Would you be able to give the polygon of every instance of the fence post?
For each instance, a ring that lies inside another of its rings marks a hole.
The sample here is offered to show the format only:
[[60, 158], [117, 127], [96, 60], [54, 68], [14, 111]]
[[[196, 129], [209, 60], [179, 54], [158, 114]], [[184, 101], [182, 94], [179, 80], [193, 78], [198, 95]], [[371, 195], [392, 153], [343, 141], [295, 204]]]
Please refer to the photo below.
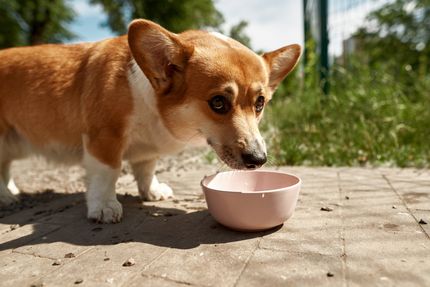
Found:
[[329, 92], [329, 68], [328, 47], [329, 43], [328, 28], [328, 0], [319, 0], [319, 4], [320, 32], [320, 42], [321, 40], [320, 47], [320, 80], [322, 87], [323, 92], [327, 95]]

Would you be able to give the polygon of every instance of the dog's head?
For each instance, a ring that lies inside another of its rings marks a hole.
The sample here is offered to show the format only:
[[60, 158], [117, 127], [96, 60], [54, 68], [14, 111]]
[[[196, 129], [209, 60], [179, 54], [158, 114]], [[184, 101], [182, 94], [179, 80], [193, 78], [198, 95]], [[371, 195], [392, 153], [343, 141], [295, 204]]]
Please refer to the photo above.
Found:
[[290, 45], [260, 56], [233, 39], [218, 34], [201, 31], [189, 31], [179, 34], [172, 33], [152, 22], [144, 20], [134, 20], [129, 27], [128, 38], [130, 49], [134, 58], [150, 82], [157, 96], [158, 109], [165, 125], [176, 138], [184, 142], [203, 137], [226, 164], [235, 169], [251, 169], [258, 168], [266, 162], [266, 145], [257, 127], [262, 117], [265, 105], [269, 102], [276, 87], [295, 66], [300, 56], [301, 50], [300, 45]]

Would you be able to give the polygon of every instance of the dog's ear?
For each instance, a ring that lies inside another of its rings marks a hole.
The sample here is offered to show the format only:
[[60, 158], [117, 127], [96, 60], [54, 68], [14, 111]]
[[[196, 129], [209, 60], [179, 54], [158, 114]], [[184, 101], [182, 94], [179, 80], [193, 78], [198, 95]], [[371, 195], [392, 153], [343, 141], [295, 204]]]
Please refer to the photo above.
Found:
[[293, 44], [281, 48], [271, 52], [265, 53], [262, 56], [266, 62], [269, 68], [269, 87], [274, 91], [278, 85], [297, 64], [301, 54], [301, 46], [297, 44]]
[[171, 89], [173, 82], [173, 77], [178, 73], [182, 73], [188, 60], [191, 57], [194, 47], [182, 42], [176, 34], [172, 33], [155, 23], [147, 20], [140, 19], [132, 21], [128, 29], [128, 41], [131, 52], [135, 60], [146, 76], [155, 90], [159, 93], [166, 93]]

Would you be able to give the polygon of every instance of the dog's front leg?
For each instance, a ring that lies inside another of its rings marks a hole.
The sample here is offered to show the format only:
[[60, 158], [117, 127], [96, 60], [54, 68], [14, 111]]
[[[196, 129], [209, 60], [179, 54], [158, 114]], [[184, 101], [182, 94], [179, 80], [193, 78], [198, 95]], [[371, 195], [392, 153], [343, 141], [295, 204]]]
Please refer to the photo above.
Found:
[[89, 152], [85, 150], [84, 163], [87, 173], [87, 190], [86, 195], [88, 211], [88, 218], [98, 222], [109, 223], [116, 223], [121, 220], [123, 211], [121, 203], [117, 200], [115, 192], [115, 185], [120, 173], [120, 167], [116, 167], [103, 163], [100, 159]]
[[135, 178], [136, 179], [140, 195], [143, 200], [153, 201], [164, 200], [173, 197], [173, 191], [168, 185], [164, 183], [160, 183], [155, 175], [156, 160], [149, 160], [131, 164]]

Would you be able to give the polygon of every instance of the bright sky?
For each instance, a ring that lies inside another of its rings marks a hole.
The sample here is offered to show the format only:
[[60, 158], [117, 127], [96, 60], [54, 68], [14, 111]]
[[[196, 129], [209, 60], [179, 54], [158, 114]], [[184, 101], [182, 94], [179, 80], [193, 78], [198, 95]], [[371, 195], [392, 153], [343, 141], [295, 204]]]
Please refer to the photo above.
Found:
[[[264, 1], [258, 0], [216, 0], [216, 7], [221, 11], [224, 16], [226, 21], [225, 30], [242, 20], [246, 20], [250, 23], [245, 32], [250, 36], [253, 49], [267, 51], [276, 49], [288, 44], [297, 43], [303, 43], [302, 0], [268, 0]], [[72, 31], [76, 33], [79, 37], [76, 41], [96, 41], [113, 36], [107, 28], [102, 28], [100, 24], [105, 18], [100, 7], [96, 6], [90, 6], [86, 0], [71, 0], [72, 5], [78, 14], [76, 21], [71, 26]]]

